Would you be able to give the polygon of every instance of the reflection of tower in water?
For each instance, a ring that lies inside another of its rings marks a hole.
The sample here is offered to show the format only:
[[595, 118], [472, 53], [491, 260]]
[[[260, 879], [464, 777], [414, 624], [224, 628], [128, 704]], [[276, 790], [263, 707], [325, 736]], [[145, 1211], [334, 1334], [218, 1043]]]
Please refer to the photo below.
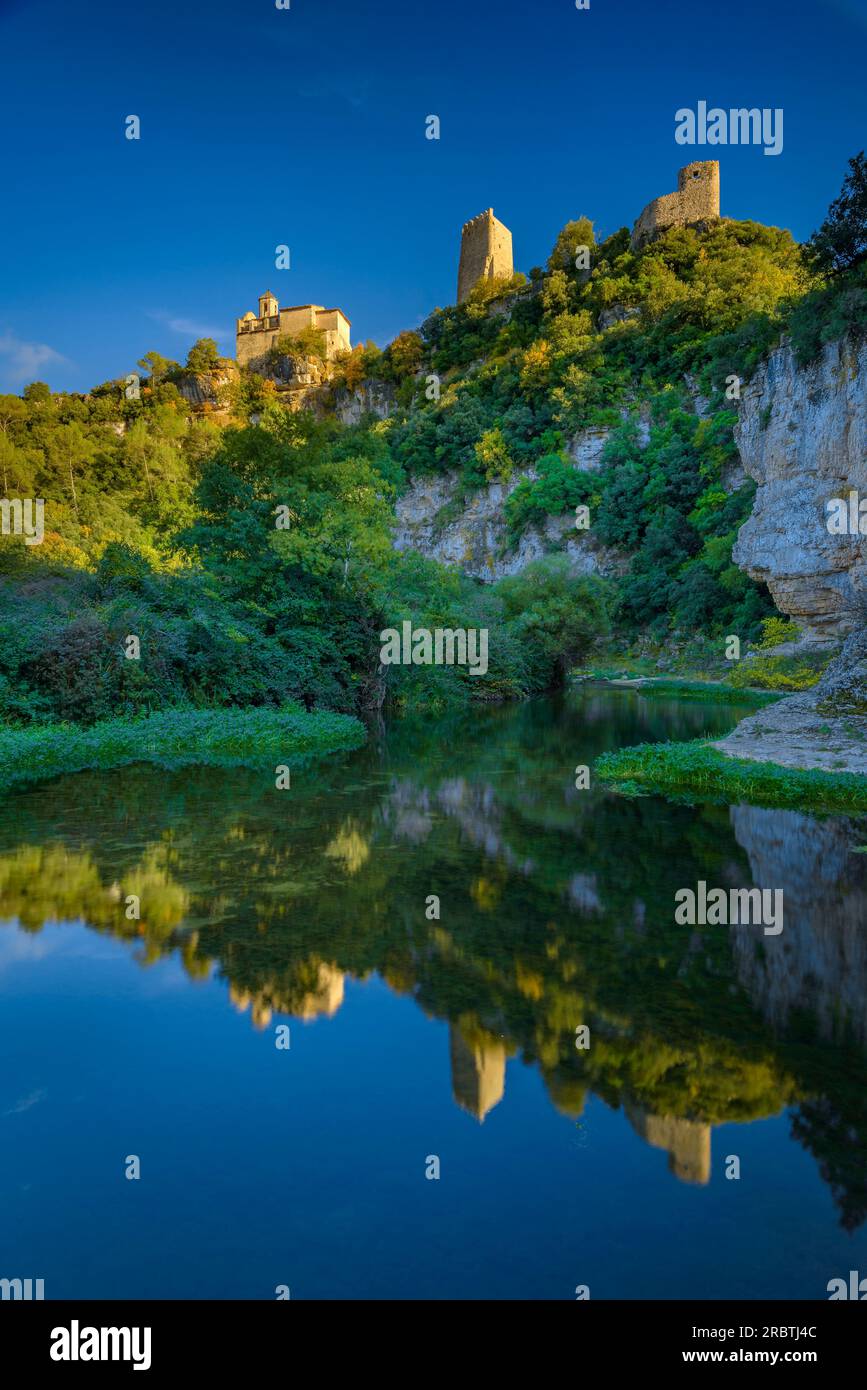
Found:
[[703, 1185], [709, 1182], [711, 1170], [711, 1125], [679, 1117], [653, 1115], [627, 1103], [624, 1108], [630, 1123], [637, 1134], [652, 1147], [667, 1150], [669, 1157], [669, 1170], [681, 1181]]
[[497, 1105], [504, 1095], [506, 1050], [500, 1039], [476, 1027], [462, 1026], [458, 1023], [451, 1023], [449, 1030], [453, 1097], [458, 1105], [481, 1122], [489, 1111]]

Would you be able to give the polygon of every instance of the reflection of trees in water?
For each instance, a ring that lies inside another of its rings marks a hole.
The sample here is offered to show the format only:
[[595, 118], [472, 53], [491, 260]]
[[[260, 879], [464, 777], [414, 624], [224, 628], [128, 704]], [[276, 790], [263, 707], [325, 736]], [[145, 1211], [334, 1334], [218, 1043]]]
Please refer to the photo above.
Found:
[[[840, 1042], [831, 1025], [836, 992], [854, 1024], [856, 1004], [864, 1005], [863, 962], [830, 853], [823, 856], [844, 913], [836, 927], [825, 922], [821, 949], [806, 938], [823, 922], [819, 909], [793, 919], [789, 955], [770, 950], [790, 932], [789, 884], [795, 885], [803, 848], [785, 825], [765, 834], [761, 822], [717, 806], [695, 809], [574, 789], [573, 769], [606, 745], [633, 739], [622, 709], [594, 697], [594, 724], [583, 722], [582, 704], [473, 712], [469, 719], [399, 724], [380, 754], [373, 749], [294, 775], [291, 794], [252, 771], [185, 770], [182, 775], [139, 769], [113, 778], [86, 774], [18, 794], [0, 819], [0, 914], [19, 917], [29, 930], [48, 920], [81, 918], [95, 928], [141, 943], [145, 960], [178, 951], [191, 975], [216, 971], [227, 981], [232, 1002], [266, 1027], [274, 1015], [331, 1016], [342, 1003], [345, 977], [375, 972], [434, 1017], [449, 1019], [452, 1084], [456, 1102], [480, 1120], [501, 1101], [508, 1056], [537, 1065], [554, 1104], [577, 1118], [589, 1092], [625, 1111], [634, 1130], [669, 1155], [670, 1169], [685, 1181], [706, 1181], [710, 1171], [710, 1126], [778, 1113], [786, 1105], [799, 1104], [794, 1133], [816, 1154], [847, 1220], [863, 1212], [849, 1134], [865, 1134], [861, 1054], [847, 1054], [851, 1074], [840, 1077]], [[765, 957], [738, 931], [686, 931], [674, 923], [674, 891], [705, 877], [709, 882], [749, 884], [770, 862], [765, 842], [793, 836], [793, 864], [769, 885], [786, 888], [786, 926], [781, 939], [765, 938]], [[141, 921], [126, 921], [123, 901], [136, 892], [143, 903]], [[427, 921], [423, 907], [430, 892], [441, 896], [441, 921]], [[590, 1051], [575, 1049], [575, 1027], [592, 1029]], [[676, 732], [654, 709], [653, 735]], [[815, 1014], [814, 1037], [805, 1043], [804, 1010]], [[792, 899], [806, 904], [807, 879]]]

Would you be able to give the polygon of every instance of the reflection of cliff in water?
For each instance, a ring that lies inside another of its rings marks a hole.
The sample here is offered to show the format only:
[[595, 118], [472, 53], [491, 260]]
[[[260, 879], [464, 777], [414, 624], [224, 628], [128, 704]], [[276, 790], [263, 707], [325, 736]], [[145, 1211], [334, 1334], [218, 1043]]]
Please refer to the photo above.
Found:
[[867, 864], [863, 855], [852, 852], [867, 836], [866, 823], [839, 818], [820, 820], [790, 811], [741, 806], [730, 808], [733, 831], [748, 857], [755, 887], [784, 889], [783, 931], [777, 936], [765, 936], [760, 924], [730, 928], [738, 976], [759, 1009], [776, 1030], [785, 1030], [798, 1012], [814, 1017], [820, 1037], [829, 1040], [852, 1036], [861, 1045], [867, 1044]]
[[867, 1171], [863, 1160], [867, 1141], [867, 1105], [861, 1064], [867, 1037], [867, 869], [863, 855], [855, 852], [867, 840], [867, 821], [833, 817], [822, 820], [792, 812], [741, 806], [729, 810], [735, 835], [748, 855], [754, 885], [763, 888], [784, 888], [784, 930], [777, 936], [765, 936], [760, 925], [729, 928], [738, 977], [757, 1007], [779, 1036], [802, 1037], [810, 1061], [816, 1052], [815, 1043], [833, 1044], [834, 1086], [810, 1088], [792, 1117], [792, 1134], [816, 1157], [821, 1175], [831, 1190], [845, 1229], [854, 1230], [867, 1218]]

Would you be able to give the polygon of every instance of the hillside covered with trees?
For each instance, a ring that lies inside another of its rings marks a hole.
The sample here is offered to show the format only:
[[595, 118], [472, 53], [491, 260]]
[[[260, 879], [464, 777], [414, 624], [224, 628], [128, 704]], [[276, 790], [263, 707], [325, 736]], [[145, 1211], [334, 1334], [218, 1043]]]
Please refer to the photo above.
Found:
[[[768, 595], [731, 562], [732, 543], [751, 508], [754, 483], [730, 484], [738, 460], [732, 436], [739, 387], [783, 332], [806, 361], [832, 339], [867, 327], [865, 160], [860, 155], [820, 231], [802, 248], [783, 230], [732, 220], [668, 232], [636, 253], [624, 228], [597, 244], [589, 219], [573, 220], [560, 232], [546, 265], [510, 282], [481, 285], [462, 306], [438, 309], [415, 331], [403, 333], [383, 352], [368, 343], [339, 361], [331, 390], [390, 382], [397, 402], [391, 416], [346, 426], [329, 410], [290, 412], [275, 382], [245, 371], [221, 382], [222, 410], [191, 404], [185, 382], [220, 378], [221, 362], [210, 339], [193, 345], [185, 368], [152, 352], [142, 359], [142, 390], [128, 399], [122, 377], [82, 395], [53, 393], [40, 381], [0, 398], [0, 462], [4, 497], [45, 499], [45, 538], [36, 546], [13, 534], [0, 537], [0, 699], [6, 720], [21, 725], [141, 713], [169, 706], [312, 706], [354, 714], [383, 705], [518, 698], [553, 687], [594, 650], [625, 650], [642, 633], [658, 641], [736, 632], [751, 641], [774, 610]], [[487, 587], [421, 556], [393, 550], [394, 503], [414, 477], [457, 471], [467, 492], [513, 476], [525, 472], [504, 503], [512, 543], [534, 522], [587, 506], [594, 536], [622, 558], [615, 577], [578, 576], [557, 552]], [[381, 666], [379, 633], [408, 619], [416, 626], [489, 629], [490, 668], [483, 677], [458, 667]], [[569, 440], [594, 426], [610, 430], [599, 470], [580, 472], [569, 459]], [[280, 353], [317, 355], [317, 343], [281, 343]], [[141, 660], [129, 660], [123, 644], [130, 633], [140, 638]]]

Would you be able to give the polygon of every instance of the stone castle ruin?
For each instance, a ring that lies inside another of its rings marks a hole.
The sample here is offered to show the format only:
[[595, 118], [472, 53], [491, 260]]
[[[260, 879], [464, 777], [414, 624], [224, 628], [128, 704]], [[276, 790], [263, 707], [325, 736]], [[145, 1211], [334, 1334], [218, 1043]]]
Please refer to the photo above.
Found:
[[340, 353], [351, 351], [350, 322], [339, 308], [328, 309], [312, 304], [280, 308], [274, 295], [267, 292], [259, 296], [259, 312], [257, 316], [250, 312], [236, 320], [236, 357], [239, 368], [257, 362], [282, 335], [296, 337], [305, 329], [312, 328], [323, 333], [326, 360], [331, 360]]
[[[350, 322], [340, 309], [311, 304], [279, 308], [276, 298], [269, 291], [259, 296], [259, 315], [249, 312], [236, 321], [236, 356], [239, 367], [263, 365], [266, 354], [280, 336], [297, 337], [303, 329], [313, 328], [323, 334], [326, 361], [351, 350]], [[630, 243], [636, 251], [660, 233], [672, 227], [710, 222], [720, 217], [720, 173], [718, 161], [693, 162], [678, 171], [678, 191], [657, 197], [645, 207], [634, 226]], [[514, 273], [511, 231], [488, 209], [463, 224], [458, 275], [457, 303], [464, 303], [477, 284], [499, 278], [511, 279]]]
[[464, 303], [472, 290], [480, 281], [503, 277], [512, 278], [513, 272], [512, 236], [510, 230], [494, 216], [493, 210], [489, 208], [463, 225], [458, 276], [457, 303]]
[[634, 226], [631, 239], [632, 249], [638, 250], [657, 234], [671, 227], [687, 225], [720, 218], [720, 174], [718, 161], [693, 162], [678, 171], [678, 191], [658, 197], [645, 207]]

